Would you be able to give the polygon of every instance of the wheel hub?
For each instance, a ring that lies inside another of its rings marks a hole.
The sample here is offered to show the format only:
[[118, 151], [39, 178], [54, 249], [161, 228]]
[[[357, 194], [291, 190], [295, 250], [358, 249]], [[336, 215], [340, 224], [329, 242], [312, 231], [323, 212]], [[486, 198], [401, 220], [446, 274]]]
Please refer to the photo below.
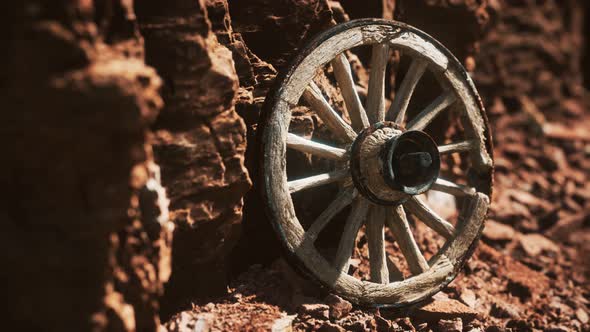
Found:
[[353, 143], [351, 153], [351, 170], [353, 181], [361, 194], [375, 203], [382, 205], [396, 205], [402, 203], [412, 195], [418, 195], [428, 190], [437, 178], [440, 170], [440, 157], [436, 144], [429, 135], [421, 131], [405, 131], [404, 128], [392, 122], [385, 121], [374, 124], [362, 131]]

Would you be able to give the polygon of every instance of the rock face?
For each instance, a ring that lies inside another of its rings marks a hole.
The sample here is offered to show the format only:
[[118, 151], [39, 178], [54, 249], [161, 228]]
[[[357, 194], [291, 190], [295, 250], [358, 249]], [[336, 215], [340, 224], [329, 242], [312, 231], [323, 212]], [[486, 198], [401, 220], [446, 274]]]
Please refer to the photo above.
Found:
[[169, 190], [171, 218], [176, 226], [173, 256], [173, 273], [163, 300], [163, 316], [167, 315], [180, 306], [186, 306], [196, 297], [224, 292], [227, 283], [225, 258], [239, 236], [243, 196], [250, 186], [250, 181], [244, 165], [243, 157], [246, 147], [246, 129], [244, 123], [235, 111], [234, 106], [238, 85], [238, 79], [230, 50], [220, 44], [212, 30], [205, 2], [172, 1], [159, 3], [137, 2], [135, 6], [146, 45], [146, 62], [155, 67], [164, 80], [163, 95], [165, 106], [154, 125], [155, 135], [152, 141], [156, 160], [161, 167], [163, 183]]
[[395, 18], [412, 25], [430, 34], [444, 45], [466, 66], [467, 70], [471, 71], [474, 64], [473, 57], [479, 50], [479, 42], [483, 37], [485, 32], [491, 25], [491, 10], [498, 1], [490, 0], [473, 1], [469, 0], [397, 0]]
[[560, 113], [560, 102], [572, 97], [580, 97], [582, 91], [583, 72], [581, 68], [583, 52], [584, 1], [571, 1], [565, 2], [553, 0], [541, 5], [535, 5], [523, 3], [505, 4], [493, 8], [492, 15], [495, 19], [495, 25], [481, 42], [478, 60], [478, 69], [475, 76], [484, 99], [491, 104], [493, 100], [492, 95], [507, 98], [519, 96], [528, 96], [536, 106], [550, 117], [552, 113]]
[[270, 63], [279, 70], [288, 63], [298, 48], [302, 46], [302, 42], [312, 37], [329, 26], [332, 20], [332, 12], [326, 0], [253, 0], [249, 1], [228, 1], [232, 24], [235, 31], [241, 34], [244, 40], [253, 53], [262, 59]]
[[278, 70], [284, 68], [304, 42], [331, 25], [333, 21], [332, 12], [327, 0], [270, 0], [236, 1], [208, 0], [209, 13], [215, 13], [211, 18], [213, 22], [226, 22], [222, 25], [213, 23], [213, 27], [218, 37], [232, 52], [239, 78], [238, 98], [236, 104], [236, 111], [244, 120], [248, 129], [247, 135], [248, 147], [246, 154], [246, 165], [253, 181], [253, 189], [245, 197], [243, 225], [244, 233], [234, 252], [232, 259], [232, 270], [242, 271], [253, 263], [264, 262], [268, 263], [280, 253], [280, 245], [264, 212], [264, 206], [260, 199], [257, 181], [260, 159], [256, 130], [267, 92], [273, 83]]
[[11, 14], [2, 23], [8, 26], [5, 37], [6, 47], [0, 66], [5, 115], [0, 131], [3, 152], [9, 158], [3, 158], [0, 182], [5, 192], [0, 208], [0, 217], [3, 227], [0, 240], [0, 254], [6, 268], [0, 272], [5, 296], [9, 301], [6, 324], [22, 330], [154, 330], [159, 326], [157, 299], [170, 272], [170, 252], [172, 224], [167, 221], [165, 193], [158, 183], [159, 172], [153, 161], [151, 149], [147, 143], [148, 127], [155, 119], [162, 105], [158, 90], [162, 82], [153, 69], [143, 63], [143, 45], [128, 1], [40, 1], [28, 0], [15, 3], [3, 12]]

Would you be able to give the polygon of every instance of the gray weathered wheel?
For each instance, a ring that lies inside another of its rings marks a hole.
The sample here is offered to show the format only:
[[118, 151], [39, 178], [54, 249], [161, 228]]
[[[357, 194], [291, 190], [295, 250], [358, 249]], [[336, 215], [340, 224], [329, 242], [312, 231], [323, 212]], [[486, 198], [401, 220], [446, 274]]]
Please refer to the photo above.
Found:
[[[261, 138], [264, 158], [262, 162], [263, 190], [271, 220], [288, 252], [315, 278], [336, 293], [356, 303], [399, 306], [415, 303], [432, 295], [453, 280], [478, 240], [490, 201], [492, 178], [492, 163], [491, 144], [484, 110], [472, 81], [461, 65], [443, 46], [422, 31], [397, 22], [374, 19], [362, 19], [348, 22], [334, 27], [319, 36], [301, 51], [267, 98]], [[308, 227], [302, 224], [296, 213], [292, 196], [328, 185], [336, 186], [338, 193]], [[318, 142], [289, 132], [293, 109], [301, 100], [311, 109], [330, 132], [334, 143]], [[331, 161], [332, 171], [291, 180], [287, 173], [287, 148]], [[367, 44], [372, 50], [366, 105], [362, 105], [345, 51]], [[432, 120], [447, 109], [460, 119], [463, 138], [458, 141], [437, 145], [431, 136], [424, 131]], [[385, 77], [388, 55], [393, 48], [411, 59], [411, 64], [386, 112]], [[414, 89], [425, 72], [429, 72], [440, 84], [442, 93], [408, 121], [406, 115]], [[417, 218], [445, 239], [444, 245], [427, 261], [416, 242], [405, 211]], [[343, 116], [332, 107], [314, 81], [314, 76], [326, 66], [330, 66], [340, 89], [348, 116]], [[370, 270], [370, 280], [362, 280], [348, 274], [357, 234], [364, 223], [368, 243]], [[430, 190], [454, 195], [461, 204], [455, 225], [442, 218], [427, 202], [422, 195]], [[328, 255], [316, 249], [316, 242], [322, 230], [350, 205], [334, 255]], [[389, 228], [412, 274], [404, 279], [393, 275], [384, 242], [384, 225]], [[469, 162], [463, 185], [439, 177], [441, 158], [456, 153]]]

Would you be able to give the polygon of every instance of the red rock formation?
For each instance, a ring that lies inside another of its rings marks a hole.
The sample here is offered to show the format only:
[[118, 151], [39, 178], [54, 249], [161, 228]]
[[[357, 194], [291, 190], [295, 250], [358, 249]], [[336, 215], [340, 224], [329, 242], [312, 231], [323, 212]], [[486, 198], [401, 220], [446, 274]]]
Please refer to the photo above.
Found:
[[552, 0], [538, 6], [529, 1], [503, 3], [494, 10], [497, 23], [481, 43], [481, 52], [477, 59], [477, 70], [474, 76], [489, 106], [493, 103], [493, 96], [501, 96], [505, 99], [517, 99], [521, 96], [528, 96], [541, 111], [550, 118], [559, 113], [560, 102], [569, 98], [580, 100], [582, 93], [583, 72], [582, 67], [583, 45], [584, 1], [562, 1]]
[[162, 104], [158, 91], [161, 81], [153, 69], [144, 65], [142, 58], [142, 45], [131, 9], [126, 1], [29, 1], [16, 2], [7, 12], [12, 14], [2, 22], [8, 26], [5, 37], [7, 47], [0, 65], [5, 114], [0, 131], [3, 152], [10, 157], [3, 159], [0, 181], [5, 192], [0, 208], [3, 230], [0, 242], [0, 254], [5, 265], [1, 273], [5, 297], [10, 300], [5, 325], [22, 330], [82, 330], [98, 329], [121, 330], [155, 330], [159, 325], [157, 299], [169, 274], [171, 224], [167, 223], [165, 198], [157, 180], [158, 171], [152, 160], [150, 147], [146, 144], [149, 124], [155, 119]]
[[246, 44], [258, 57], [270, 63], [279, 70], [288, 63], [298, 48], [302, 46], [302, 42], [314, 36], [319, 32], [330, 26], [332, 19], [332, 13], [328, 4], [327, 0], [252, 0], [250, 1], [229, 1], [229, 7], [232, 24], [235, 31], [241, 34]]
[[468, 71], [473, 70], [473, 57], [478, 51], [478, 43], [483, 37], [485, 31], [490, 25], [490, 8], [498, 1], [492, 0], [481, 0], [477, 1], [469, 0], [398, 0], [395, 9], [395, 18], [423, 30], [445, 45], [466, 67]]
[[219, 43], [212, 29], [204, 1], [192, 2], [174, 1], [163, 3], [136, 2], [136, 9], [143, 35], [146, 41], [146, 62], [155, 67], [164, 80], [163, 95], [165, 106], [156, 123], [153, 143], [156, 161], [161, 165], [163, 184], [167, 187], [171, 203], [171, 216], [176, 226], [173, 254], [173, 275], [166, 289], [163, 316], [180, 306], [187, 305], [197, 297], [225, 292], [226, 284], [226, 257], [239, 236], [241, 218], [242, 198], [251, 185], [243, 162], [246, 130], [244, 123], [234, 110], [235, 99], [238, 88], [238, 79], [230, 51]]

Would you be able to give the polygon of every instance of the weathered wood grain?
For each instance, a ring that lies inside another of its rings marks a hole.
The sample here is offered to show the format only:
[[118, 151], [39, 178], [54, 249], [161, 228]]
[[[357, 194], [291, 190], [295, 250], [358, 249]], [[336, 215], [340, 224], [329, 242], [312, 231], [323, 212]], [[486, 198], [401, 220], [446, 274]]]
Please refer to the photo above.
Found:
[[372, 123], [383, 121], [385, 117], [385, 76], [389, 50], [389, 45], [384, 43], [373, 45], [372, 52], [367, 102], [367, 109], [369, 121]]
[[450, 181], [441, 178], [437, 178], [435, 182], [430, 189], [437, 191], [444, 192], [452, 195], [459, 196], [473, 195], [475, 193], [475, 189], [471, 187], [454, 183]]
[[413, 119], [409, 121], [407, 126], [406, 126], [408, 130], [422, 130], [439, 114], [447, 107], [453, 103], [457, 99], [452, 91], [445, 91], [430, 104]]
[[454, 235], [455, 231], [455, 227], [447, 221], [445, 220], [429, 207], [427, 205], [423, 200], [416, 196], [415, 196], [410, 199], [404, 203], [404, 207], [412, 214], [418, 218], [423, 222], [429, 227], [446, 238], [449, 239]]
[[468, 139], [475, 139], [478, 143], [478, 148], [476, 152], [471, 155], [475, 167], [479, 170], [483, 172], [487, 171], [493, 167], [493, 162], [486, 148], [486, 140], [484, 132], [486, 127], [485, 121], [481, 114], [478, 101], [474, 95], [475, 88], [471, 79], [466, 72], [461, 72], [456, 66], [444, 72], [443, 76], [450, 84], [459, 98], [465, 111], [465, 115], [463, 123], [466, 131], [466, 135]]
[[316, 156], [324, 158], [339, 160], [343, 161], [348, 159], [348, 155], [347, 150], [312, 141], [299, 136], [295, 134], [289, 133], [287, 137], [287, 145], [288, 147], [305, 153], [309, 153]]
[[346, 221], [344, 228], [334, 260], [333, 264], [336, 270], [346, 273], [348, 272], [350, 265], [350, 260], [355, 244], [357, 235], [361, 226], [366, 219], [369, 207], [369, 203], [365, 198], [359, 197], [353, 202], [351, 211]]
[[331, 221], [334, 216], [347, 206], [351, 204], [353, 200], [357, 197], [358, 193], [353, 187], [347, 187], [340, 191], [340, 192], [332, 202], [327, 207], [316, 219], [307, 231], [305, 235], [306, 239], [313, 242], [326, 225]]
[[342, 118], [331, 106], [322, 94], [320, 89], [316, 84], [312, 82], [302, 95], [305, 100], [318, 115], [329, 129], [333, 133], [340, 139], [345, 142], [352, 142], [357, 136], [355, 132], [349, 124], [345, 122]]
[[445, 280], [454, 272], [454, 266], [450, 259], [442, 254], [437, 261], [428, 271], [409, 278], [402, 281], [393, 282], [387, 285], [380, 285], [375, 283], [363, 282], [365, 296], [370, 298], [371, 303], [390, 303], [394, 298], [396, 306], [401, 306], [408, 305], [426, 297], [439, 290], [445, 285]]
[[414, 275], [422, 273], [429, 269], [428, 263], [422, 254], [416, 243], [407, 219], [403, 206], [400, 205], [394, 208], [390, 208], [387, 212], [387, 224], [391, 231], [398, 245], [408, 264], [410, 270]]
[[378, 206], [373, 205], [370, 210], [368, 219], [366, 225], [366, 235], [368, 243], [371, 281], [378, 283], [389, 283], [389, 274], [387, 264], [387, 254], [385, 250], [384, 237], [384, 227], [386, 216], [386, 207]]
[[363, 106], [356, 90], [356, 86], [353, 78], [350, 64], [344, 53], [337, 55], [331, 63], [333, 70], [344, 100], [346, 107], [351, 119], [353, 129], [357, 132], [369, 126], [369, 123], [366, 112]]
[[432, 67], [430, 68], [436, 72], [443, 72], [447, 70], [449, 65], [449, 58], [434, 44], [424, 36], [408, 31], [403, 31], [400, 33], [392, 33], [391, 38], [388, 42], [389, 44], [414, 58], [421, 58], [427, 60]]
[[327, 184], [342, 180], [350, 176], [347, 168], [343, 170], [339, 170], [328, 173], [325, 173], [296, 180], [290, 181], [288, 183], [288, 187], [289, 193], [294, 193], [303, 190]]
[[460, 215], [458, 224], [459, 228], [457, 231], [457, 235], [454, 241], [447, 243], [446, 247], [440, 250], [450, 259], [456, 261], [462, 258], [469, 249], [475, 239], [478, 237], [482, 230], [483, 222], [488, 210], [490, 202], [489, 197], [482, 193], [477, 193], [471, 196], [468, 196]]
[[414, 58], [401, 84], [399, 89], [396, 93], [393, 101], [388, 112], [388, 119], [393, 119], [393, 121], [399, 124], [402, 124], [404, 120], [406, 111], [415, 88], [425, 71], [428, 65], [427, 61], [419, 58]]
[[444, 145], [438, 146], [438, 150], [440, 154], [446, 154], [458, 152], [468, 152], [472, 150], [480, 148], [479, 147], [478, 142], [475, 140], [466, 140], [458, 142], [457, 142]]

